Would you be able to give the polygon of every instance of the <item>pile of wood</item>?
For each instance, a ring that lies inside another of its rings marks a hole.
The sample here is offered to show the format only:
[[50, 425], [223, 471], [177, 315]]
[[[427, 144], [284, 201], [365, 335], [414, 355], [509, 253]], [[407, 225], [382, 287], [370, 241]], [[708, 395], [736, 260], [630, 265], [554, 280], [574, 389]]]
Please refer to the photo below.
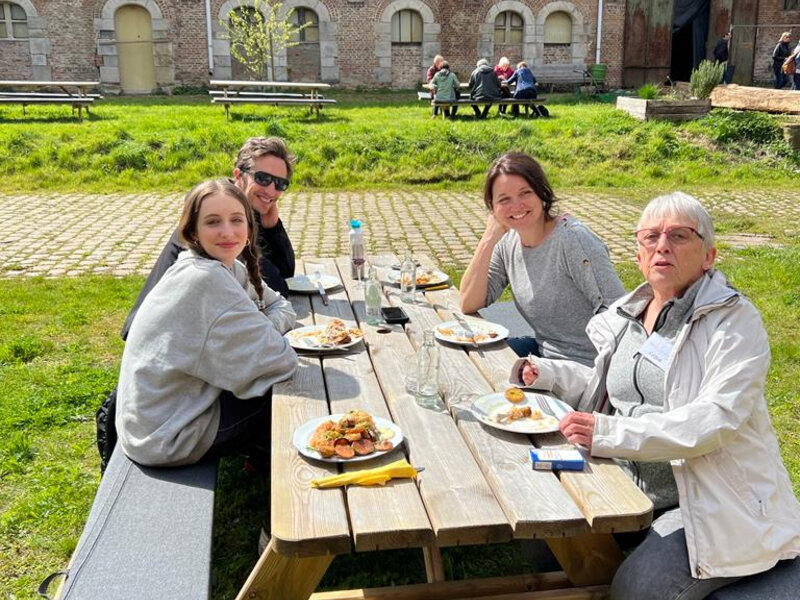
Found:
[[750, 110], [800, 115], [800, 92], [796, 91], [770, 89], [729, 84], [716, 86], [711, 94], [711, 101], [713, 108], [721, 107], [742, 110]]

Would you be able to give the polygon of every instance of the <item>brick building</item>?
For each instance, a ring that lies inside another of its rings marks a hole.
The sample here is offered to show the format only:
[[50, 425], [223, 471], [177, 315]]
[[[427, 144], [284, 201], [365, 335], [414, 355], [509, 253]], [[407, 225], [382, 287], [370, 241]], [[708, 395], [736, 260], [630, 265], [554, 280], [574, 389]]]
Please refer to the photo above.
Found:
[[[550, 83], [577, 79], [577, 70], [597, 62], [607, 64], [610, 85], [636, 85], [670, 76], [679, 79], [712, 50], [715, 41], [732, 25], [731, 62], [737, 66], [735, 81], [743, 83], [770, 81], [769, 63], [772, 50], [782, 30], [800, 31], [800, 0], [285, 0], [283, 4], [297, 22], [310, 24], [301, 32], [300, 43], [275, 58], [276, 80], [321, 80], [351, 87], [415, 87], [436, 54], [444, 54], [457, 74], [466, 79], [480, 56], [495, 61], [501, 56], [527, 61], [539, 79]], [[221, 21], [228, 19], [231, 12], [253, 10], [249, 0], [0, 0], [0, 79], [99, 79], [107, 89], [139, 92], [206, 83], [208, 79], [247, 78], [242, 66], [232, 59]], [[679, 11], [687, 20], [677, 23]]]

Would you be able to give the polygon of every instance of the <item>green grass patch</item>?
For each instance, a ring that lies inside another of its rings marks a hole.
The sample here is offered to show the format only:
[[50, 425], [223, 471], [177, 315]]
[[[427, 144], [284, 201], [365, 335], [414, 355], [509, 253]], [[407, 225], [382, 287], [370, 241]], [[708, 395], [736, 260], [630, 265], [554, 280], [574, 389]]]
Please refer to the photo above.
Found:
[[476, 121], [468, 113], [454, 122], [429, 119], [429, 107], [410, 90], [401, 92], [334, 92], [340, 103], [323, 111], [318, 119], [300, 107], [234, 106], [231, 121], [226, 121], [221, 106], [211, 105], [205, 96], [194, 96], [105, 99], [83, 123], [68, 117], [63, 106], [36, 106], [25, 118], [14, 104], [0, 107], [0, 172], [6, 192], [33, 191], [137, 192], [143, 190], [174, 193], [185, 191], [201, 180], [230, 173], [236, 152], [247, 136], [272, 135], [284, 136], [299, 159], [293, 189], [346, 189], [403, 188], [409, 185], [451, 189], [475, 189], [492, 160], [506, 151], [521, 150], [536, 156], [543, 164], [556, 189], [585, 187], [663, 190], [670, 187], [727, 188], [733, 183], [755, 187], [787, 187], [795, 185], [800, 158], [781, 138], [775, 119], [766, 115], [740, 117], [730, 111], [713, 111], [709, 119], [687, 124], [637, 121], [609, 104], [577, 100], [569, 94], [549, 97], [550, 119], [514, 119], [493, 113], [488, 121]]
[[[8, 598], [34, 599], [36, 584], [48, 573], [65, 567], [85, 524], [99, 480], [99, 461], [95, 445], [94, 411], [116, 383], [122, 344], [117, 333], [144, 280], [140, 277], [115, 278], [88, 277], [79, 279], [0, 280], [0, 352], [4, 358], [0, 364], [0, 434], [0, 587]], [[770, 337], [773, 359], [767, 382], [767, 400], [784, 459], [796, 492], [800, 492], [800, 405], [797, 401], [797, 382], [800, 378], [800, 344], [795, 333], [800, 329], [800, 247], [726, 249], [720, 266], [734, 285], [747, 294], [761, 312]], [[266, 477], [245, 475], [240, 458], [222, 461], [217, 498], [213, 566], [218, 580], [214, 598], [233, 598], [255, 562], [258, 531], [269, 517], [265, 503], [270, 485]], [[324, 590], [424, 582], [423, 556], [417, 548], [337, 557], [322, 582]], [[442, 552], [448, 578], [480, 577], [524, 572], [529, 569], [523, 544], [513, 543], [487, 547], [449, 548]], [[636, 266], [628, 261], [617, 268], [628, 289], [642, 281]], [[450, 270], [454, 282], [460, 281], [462, 270]]]

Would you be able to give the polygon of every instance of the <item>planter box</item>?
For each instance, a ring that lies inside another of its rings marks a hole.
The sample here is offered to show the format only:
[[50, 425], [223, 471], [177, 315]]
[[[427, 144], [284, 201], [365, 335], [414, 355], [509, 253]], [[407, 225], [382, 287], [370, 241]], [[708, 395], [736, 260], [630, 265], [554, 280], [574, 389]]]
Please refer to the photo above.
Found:
[[621, 96], [617, 98], [616, 107], [630, 114], [634, 117], [641, 120], [654, 120], [683, 121], [701, 118], [707, 114], [711, 107], [711, 100], [677, 100], [655, 99], [645, 99]]

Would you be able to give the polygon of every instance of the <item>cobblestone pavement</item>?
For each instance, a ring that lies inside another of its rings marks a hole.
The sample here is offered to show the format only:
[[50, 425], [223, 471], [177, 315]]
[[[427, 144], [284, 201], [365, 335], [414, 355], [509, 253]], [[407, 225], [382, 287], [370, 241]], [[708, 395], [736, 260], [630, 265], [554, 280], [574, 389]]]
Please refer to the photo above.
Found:
[[[0, 228], [0, 278], [39, 276], [56, 277], [89, 274], [146, 274], [175, 227], [181, 206], [181, 195], [102, 195], [68, 194], [0, 195], [3, 218]], [[351, 216], [364, 222], [370, 253], [401, 252], [406, 246], [436, 258], [441, 265], [466, 266], [485, 226], [485, 214], [480, 192], [456, 193], [437, 191], [392, 191], [388, 192], [288, 192], [281, 201], [281, 215], [299, 256], [336, 256], [347, 252], [346, 238]], [[632, 199], [610, 193], [577, 192], [560, 194], [558, 207], [585, 222], [605, 241], [615, 261], [631, 260], [635, 252], [632, 231], [645, 198]], [[796, 230], [800, 224], [800, 203], [790, 194], [762, 191], [716, 193], [699, 196], [714, 215], [769, 216]]]

